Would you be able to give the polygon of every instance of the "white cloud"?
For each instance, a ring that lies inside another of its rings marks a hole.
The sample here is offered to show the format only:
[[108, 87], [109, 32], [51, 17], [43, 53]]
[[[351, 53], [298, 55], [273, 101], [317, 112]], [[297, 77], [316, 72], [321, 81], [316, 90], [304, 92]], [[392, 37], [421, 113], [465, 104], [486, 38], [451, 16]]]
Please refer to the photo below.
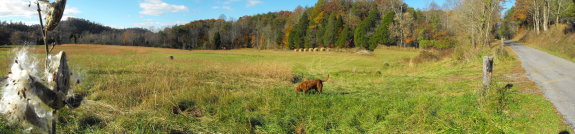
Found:
[[226, 0], [228, 1], [224, 1], [223, 4], [229, 4], [240, 1], [241, 0]]
[[182, 24], [183, 21], [178, 21], [174, 22], [152, 22], [134, 23], [134, 24], [136, 27], [145, 28], [154, 32], [156, 32], [160, 31], [164, 28], [176, 25], [178, 25]]
[[247, 5], [247, 7], [252, 7], [262, 3], [262, 1], [260, 0], [248, 0]]
[[32, 7], [29, 7], [29, 2], [28, 2], [24, 0], [0, 0], [0, 17], [13, 17], [17, 16], [28, 17], [32, 17], [36, 15], [37, 15], [37, 13], [36, 8]]
[[[23, 0], [1, 0], [0, 3], [0, 17], [36, 17], [37, 15], [36, 6], [33, 4], [29, 6], [30, 2]], [[78, 14], [82, 12], [77, 8], [72, 7], [68, 7], [67, 9], [66, 7], [64, 14]]]
[[173, 5], [166, 3], [161, 0], [145, 0], [144, 2], [140, 3], [140, 6], [143, 10], [138, 13], [145, 15], [161, 16], [165, 14], [165, 12], [177, 12], [188, 11], [188, 9], [186, 6], [182, 5]]
[[229, 11], [232, 11], [234, 9], [232, 7], [228, 6], [214, 6], [211, 8], [216, 9], [225, 9]]
[[82, 12], [77, 8], [72, 7], [68, 7], [70, 8], [66, 8], [64, 11], [64, 14], [67, 15], [74, 14], [78, 14]]
[[147, 22], [139, 23], [135, 23], [133, 24], [137, 27], [149, 28], [147, 27], [164, 27], [171, 26], [175, 25], [182, 24], [182, 21], [177, 21], [175, 22]]

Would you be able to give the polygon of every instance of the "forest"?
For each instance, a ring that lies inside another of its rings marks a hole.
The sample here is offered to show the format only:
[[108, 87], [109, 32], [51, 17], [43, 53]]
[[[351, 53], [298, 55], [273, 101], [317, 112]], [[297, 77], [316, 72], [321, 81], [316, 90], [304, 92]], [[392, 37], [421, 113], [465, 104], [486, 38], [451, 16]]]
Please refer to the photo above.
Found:
[[[573, 25], [575, 18], [575, 1], [567, 0], [516, 0], [515, 5], [504, 14], [500, 14], [503, 10], [503, 0], [447, 0], [442, 6], [432, 2], [424, 9], [415, 9], [399, 0], [319, 0], [315, 6], [309, 7], [298, 7], [292, 11], [280, 11], [241, 17], [237, 20], [229, 19], [223, 14], [217, 19], [199, 20], [193, 21], [183, 25], [172, 26], [156, 32], [141, 28], [116, 29], [83, 19], [73, 18], [63, 21], [48, 40], [49, 44], [102, 44], [172, 48], [185, 49], [228, 49], [247, 48], [270, 49], [321, 48], [355, 48], [372, 50], [381, 45], [390, 46], [436, 48], [441, 49], [454, 47], [458, 45], [471, 46], [475, 48], [489, 46], [491, 41], [503, 37], [512, 38], [516, 32], [522, 30], [547, 31], [551, 25], [561, 23]], [[0, 22], [0, 45], [37, 44], [43, 44], [38, 24], [29, 26], [22, 23]]]

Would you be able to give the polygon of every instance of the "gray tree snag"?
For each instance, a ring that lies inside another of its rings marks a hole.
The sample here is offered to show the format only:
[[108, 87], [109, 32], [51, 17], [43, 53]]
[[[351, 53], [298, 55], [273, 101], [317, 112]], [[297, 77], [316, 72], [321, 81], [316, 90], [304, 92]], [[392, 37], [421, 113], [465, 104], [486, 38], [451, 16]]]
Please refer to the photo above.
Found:
[[493, 57], [485, 56], [483, 58], [483, 92], [483, 96], [488, 96], [489, 92], [489, 88], [491, 80], [491, 78], [493, 70]]

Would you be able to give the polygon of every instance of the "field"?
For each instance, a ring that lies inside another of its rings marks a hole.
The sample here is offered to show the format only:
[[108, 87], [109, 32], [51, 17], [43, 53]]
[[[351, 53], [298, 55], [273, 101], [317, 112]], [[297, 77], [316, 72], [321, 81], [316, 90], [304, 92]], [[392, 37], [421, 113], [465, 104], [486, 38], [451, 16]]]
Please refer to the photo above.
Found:
[[[77, 74], [83, 77], [82, 83], [74, 86], [75, 92], [87, 94], [87, 102], [77, 109], [60, 111], [58, 130], [64, 133], [182, 133], [202, 132], [223, 133], [427, 133], [557, 133], [563, 131], [573, 132], [562, 120], [553, 107], [541, 94], [534, 83], [525, 78], [519, 62], [512, 57], [502, 56], [496, 59], [495, 78], [490, 97], [480, 97], [478, 92], [481, 88], [481, 57], [463, 61], [454, 61], [448, 56], [442, 60], [417, 63], [412, 60], [420, 54], [419, 50], [396, 48], [380, 48], [371, 56], [339, 52], [301, 52], [247, 49], [214, 51], [204, 50], [191, 51], [171, 49], [93, 45], [63, 45], [55, 48], [68, 52], [70, 64]], [[296, 94], [293, 90], [298, 85], [291, 82], [295, 78], [312, 79], [323, 78], [329, 74], [329, 78], [324, 87], [324, 94]], [[7, 71], [13, 53], [7, 48], [0, 48], [0, 70]], [[0, 130], [7, 131], [15, 127], [1, 123]], [[515, 84], [510, 90], [498, 90], [508, 83]], [[41, 58], [42, 48], [32, 48]]]

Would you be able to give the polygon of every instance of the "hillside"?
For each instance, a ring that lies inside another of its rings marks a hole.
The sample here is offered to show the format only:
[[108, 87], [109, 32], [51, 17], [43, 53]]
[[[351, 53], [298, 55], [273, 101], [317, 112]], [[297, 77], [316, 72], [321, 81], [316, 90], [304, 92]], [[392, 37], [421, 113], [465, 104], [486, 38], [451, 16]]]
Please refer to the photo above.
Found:
[[538, 34], [534, 31], [529, 31], [524, 37], [520, 38], [520, 41], [525, 43], [530, 46], [547, 51], [547, 52], [572, 61], [575, 61], [575, 31], [573, 30], [573, 26], [565, 25], [561, 25], [559, 26], [552, 26], [549, 31]]

